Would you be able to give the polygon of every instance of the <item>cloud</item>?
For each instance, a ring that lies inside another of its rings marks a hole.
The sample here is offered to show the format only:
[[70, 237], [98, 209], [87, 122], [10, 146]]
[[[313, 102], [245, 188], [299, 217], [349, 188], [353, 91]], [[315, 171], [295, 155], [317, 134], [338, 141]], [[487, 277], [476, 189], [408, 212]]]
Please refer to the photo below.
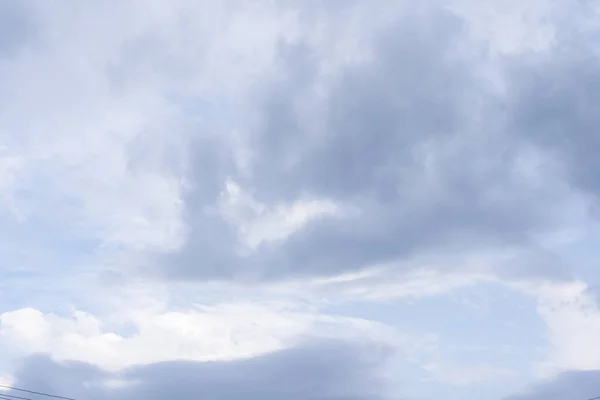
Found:
[[[511, 124], [511, 132], [530, 141], [545, 151], [561, 166], [569, 181], [573, 186], [593, 196], [596, 202], [600, 189], [600, 181], [599, 177], [600, 166], [593, 150], [599, 144], [595, 129], [598, 123], [598, 115], [594, 111], [600, 103], [600, 74], [598, 70], [600, 59], [591, 39], [592, 32], [586, 29], [583, 20], [579, 23], [585, 27], [576, 30], [572, 28], [572, 21], [558, 25], [554, 41], [548, 50], [527, 55], [524, 59], [511, 60], [507, 72], [507, 85], [509, 89]], [[582, 4], [585, 10], [591, 6]]]
[[[388, 397], [383, 371], [387, 352], [384, 348], [370, 344], [357, 345], [350, 342], [318, 341], [306, 343], [297, 347], [249, 359], [232, 362], [190, 362], [178, 361], [136, 366], [117, 373], [110, 373], [88, 364], [77, 362], [56, 363], [42, 356], [27, 359], [16, 376], [15, 385], [86, 399], [157, 399], [167, 397], [183, 398], [200, 396], [212, 399], [278, 399], [284, 397], [294, 399], [383, 399]], [[122, 381], [120, 387], [114, 384]]]
[[535, 400], [539, 399], [556, 400], [568, 398], [571, 399], [580, 399], [584, 400], [597, 397], [600, 392], [600, 371], [570, 371], [562, 374], [553, 380], [540, 384], [526, 392], [521, 394], [508, 397], [507, 399], [514, 400]]
[[[384, 2], [373, 8], [358, 3], [291, 2], [276, 6], [231, 3], [203, 7], [202, 13], [187, 0], [141, 9], [136, 1], [67, 9], [40, 5], [23, 8], [41, 40], [27, 54], [13, 53], [3, 65], [7, 96], [0, 100], [2, 144], [10, 153], [1, 153], [0, 204], [6, 205], [8, 233], [22, 229], [24, 237], [41, 229], [61, 232], [59, 244], [52, 235], [41, 234], [34, 253], [51, 253], [38, 258], [60, 258], [68, 243], [77, 243], [83, 255], [107, 248], [136, 254], [137, 274], [184, 279], [252, 280], [329, 277], [385, 264], [401, 271], [422, 267], [411, 261], [427, 256], [475, 257], [488, 252], [539, 251], [535, 236], [559, 230], [575, 200], [542, 146], [507, 134], [517, 119], [507, 117], [506, 96], [497, 80], [504, 65], [498, 58], [498, 48], [506, 54], [506, 39], [481, 27], [482, 10], [459, 1], [450, 8], [436, 1], [421, 5]], [[9, 264], [44, 264], [15, 254]], [[516, 268], [523, 277], [538, 273], [540, 266]], [[92, 19], [112, 22], [111, 33], [103, 33], [104, 23], [85, 24]], [[552, 277], [569, 276], [565, 268], [552, 268]], [[42, 63], [50, 80], [32, 72]], [[247, 26], [258, 24], [262, 29], [249, 36]], [[499, 266], [496, 271], [511, 271], [512, 266]], [[90, 263], [89, 259], [75, 259], [74, 264]], [[25, 245], [13, 243], [11, 253]], [[124, 274], [133, 267], [118, 267]], [[71, 31], [83, 32], [72, 39]]]
[[[192, 147], [196, 162], [191, 162], [191, 190], [185, 198], [189, 235], [182, 249], [171, 254], [162, 264], [166, 275], [183, 279], [277, 279], [294, 277], [329, 276], [409, 259], [424, 254], [469, 254], [497, 249], [537, 251], [536, 235], [560, 228], [573, 199], [566, 184], [556, 178], [542, 150], [508, 136], [503, 92], [488, 74], [497, 66], [487, 49], [489, 38], [472, 35], [468, 18], [434, 2], [426, 6], [390, 8], [373, 18], [380, 26], [355, 27], [355, 42], [362, 44], [362, 52], [330, 53], [329, 41], [342, 40], [334, 28], [350, 25], [353, 5], [347, 5], [337, 22], [328, 19], [327, 9], [310, 8], [332, 37], [319, 43], [310, 35], [282, 39], [275, 49], [273, 66], [248, 96], [243, 115], [250, 115], [245, 133], [248, 154], [242, 166], [222, 142], [216, 143], [212, 152], [204, 140]], [[284, 204], [287, 208], [299, 202], [324, 202], [337, 212], [307, 215], [301, 225], [249, 249], [240, 236], [240, 223], [226, 220], [215, 207], [230, 180], [261, 207], [240, 205], [239, 212], [255, 220]], [[527, 266], [519, 271], [527, 277]]]
[[35, 24], [28, 10], [29, 6], [28, 2], [23, 2], [12, 0], [6, 0], [0, 6], [0, 58], [10, 57], [13, 56], [29, 42], [36, 37]]
[[589, 285], [582, 281], [575, 281], [564, 283], [557, 282], [540, 285], [522, 286], [521, 290], [535, 298], [537, 312], [546, 325], [548, 341], [546, 345], [546, 357], [538, 366], [538, 376], [547, 377], [554, 376], [559, 373], [571, 370], [578, 371], [590, 371], [600, 369], [600, 346], [598, 346], [597, 338], [600, 333], [600, 311]]
[[[303, 335], [354, 339], [365, 334], [385, 343], [407, 340], [395, 330], [370, 320], [320, 314], [329, 306], [349, 315], [374, 311], [378, 319], [402, 323], [414, 320], [415, 330], [429, 338], [425, 321], [459, 314], [441, 294], [475, 286], [491, 297], [487, 283], [514, 284], [537, 299], [537, 310], [548, 330], [547, 344], [535, 333], [519, 335], [549, 352], [538, 369], [545, 373], [598, 369], [594, 336], [600, 329], [597, 305], [584, 283], [572, 281], [582, 271], [561, 251], [578, 238], [586, 223], [597, 224], [588, 211], [600, 192], [594, 155], [597, 95], [595, 11], [539, 0], [526, 3], [510, 0], [483, 5], [471, 0], [414, 2], [300, 1], [277, 2], [107, 1], [73, 7], [45, 2], [7, 2], [0, 4], [0, 270], [2, 379], [8, 379], [22, 356], [46, 351], [53, 360], [83, 362], [56, 365], [42, 358], [30, 361], [51, 368], [74, 368], [74, 377], [111, 383], [113, 392], [98, 389], [92, 396], [123, 396], [135, 386], [116, 388], [117, 382], [141, 380], [144, 396], [168, 369], [219, 369], [223, 381], [255, 370], [247, 365], [268, 364], [265, 377], [285, 368], [272, 351], [300, 366], [300, 356], [290, 350]], [[431, 366], [428, 377], [445, 385], [486, 385], [507, 369], [486, 352], [474, 361], [458, 350], [446, 359], [432, 356], [413, 369]], [[514, 363], [518, 378], [503, 375], [496, 385], [528, 379], [539, 354], [536, 348]], [[354, 366], [328, 343], [316, 347], [341, 363], [339, 374]], [[404, 318], [382, 303], [390, 300], [416, 304]], [[435, 325], [440, 340], [466, 333]], [[285, 383], [254, 376], [281, 395]], [[245, 381], [239, 385], [267, 397], [275, 395]], [[132, 367], [176, 358], [190, 363]], [[353, 397], [338, 389], [328, 392], [324, 385], [316, 387], [331, 397]], [[286, 307], [259, 304], [256, 299], [282, 300]], [[150, 311], [139, 304], [166, 301]], [[225, 391], [200, 381], [223, 398]], [[131, 294], [151, 280], [152, 289]], [[64, 311], [63, 304], [74, 302], [73, 313]]]
[[5, 368], [20, 358], [42, 352], [59, 361], [74, 360], [90, 363], [101, 368], [112, 371], [137, 364], [144, 364], [167, 360], [232, 360], [254, 356], [290, 347], [303, 337], [362, 339], [367, 337], [384, 344], [397, 346], [409, 339], [387, 325], [364, 319], [322, 314], [302, 308], [294, 304], [261, 304], [257, 302], [243, 302], [199, 306], [184, 310], [137, 308], [132, 305], [121, 311], [116, 310], [106, 315], [97, 315], [77, 310], [70, 315], [62, 316], [29, 308], [14, 310], [0, 314], [0, 350], [4, 360], [0, 365], [0, 373], [11, 371]]

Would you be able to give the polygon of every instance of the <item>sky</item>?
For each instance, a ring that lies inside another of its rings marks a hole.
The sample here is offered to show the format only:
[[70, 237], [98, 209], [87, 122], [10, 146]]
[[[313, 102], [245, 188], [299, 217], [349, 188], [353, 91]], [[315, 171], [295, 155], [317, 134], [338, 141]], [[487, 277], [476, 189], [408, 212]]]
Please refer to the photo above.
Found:
[[0, 384], [59, 394], [81, 400], [159, 400], [164, 398], [334, 400], [413, 400], [477, 398], [487, 400], [586, 399], [600, 395], [600, 274], [597, 245], [600, 235], [600, 135], [600, 5], [586, 0], [446, 0], [285, 0], [273, 1], [121, 0], [87, 1], [0, 0]]

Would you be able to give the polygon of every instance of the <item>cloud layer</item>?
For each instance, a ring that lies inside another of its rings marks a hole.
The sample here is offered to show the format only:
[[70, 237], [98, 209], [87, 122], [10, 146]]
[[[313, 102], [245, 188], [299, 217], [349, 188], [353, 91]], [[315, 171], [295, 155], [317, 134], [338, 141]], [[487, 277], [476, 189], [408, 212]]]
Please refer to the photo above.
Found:
[[[283, 397], [295, 399], [381, 399], [385, 392], [385, 381], [377, 372], [378, 366], [385, 357], [383, 349], [371, 346], [356, 347], [348, 343], [317, 342], [243, 361], [202, 363], [194, 362], [168, 362], [135, 367], [118, 374], [108, 373], [88, 364], [74, 362], [58, 364], [44, 357], [34, 357], [26, 361], [17, 375], [16, 384], [49, 392], [68, 392], [80, 398], [98, 399], [120, 399], [143, 398], [158, 399], [166, 397], [191, 397], [200, 396], [211, 399], [235, 399], [240, 398], [277, 399]], [[114, 388], [106, 389], [106, 383]]]
[[600, 351], [596, 339], [600, 318], [597, 295], [597, 203], [600, 190], [596, 109], [599, 104], [598, 7], [588, 2], [498, 0], [484, 5], [473, 0], [431, 1], [341, 1], [225, 2], [115, 0], [76, 4], [8, 0], [0, 3], [0, 381], [77, 397], [112, 400], [162, 397], [358, 399], [424, 398], [519, 398], [592, 395]]
[[[557, 179], [565, 169], [537, 140], [537, 133], [524, 125], [552, 88], [527, 88], [533, 81], [513, 73], [504, 84], [497, 81], [507, 73], [488, 37], [474, 35], [467, 17], [436, 4], [385, 9], [393, 18], [381, 18], [379, 26], [356, 27], [353, 36], [361, 48], [341, 56], [310, 35], [284, 39], [274, 48], [274, 66], [242, 106], [247, 155], [241, 160], [225, 145], [206, 155], [204, 140], [193, 149], [197, 159], [191, 162], [191, 190], [185, 201], [190, 229], [186, 245], [166, 262], [169, 274], [185, 279], [281, 278], [331, 275], [406, 260], [418, 255], [448, 252], [466, 255], [493, 249], [538, 250], [537, 236], [562, 229], [570, 209], [581, 207], [567, 180]], [[320, 212], [305, 212], [304, 222], [285, 233], [255, 240], [260, 243], [250, 248], [240, 238], [276, 208], [302, 206], [321, 204]], [[311, 7], [317, 22], [309, 22], [326, 31], [331, 41], [341, 40], [338, 31], [354, 13], [343, 13], [333, 21], [324, 6]], [[224, 199], [232, 203], [238, 218], [224, 218], [217, 205]], [[559, 41], [544, 52], [551, 57], [562, 47]], [[513, 61], [527, 69], [528, 52]], [[235, 193], [224, 189], [224, 183], [234, 181]], [[534, 121], [539, 129], [544, 129], [544, 121]]]

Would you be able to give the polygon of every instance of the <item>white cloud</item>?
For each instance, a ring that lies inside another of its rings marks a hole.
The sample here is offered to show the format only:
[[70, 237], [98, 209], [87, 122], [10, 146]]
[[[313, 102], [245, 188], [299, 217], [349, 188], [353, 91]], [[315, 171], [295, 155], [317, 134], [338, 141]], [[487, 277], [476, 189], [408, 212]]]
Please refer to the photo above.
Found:
[[600, 310], [586, 283], [581, 281], [574, 282], [537, 285], [529, 285], [522, 289], [533, 296], [537, 301], [537, 311], [545, 323], [548, 331], [548, 351], [547, 358], [541, 363], [539, 373], [545, 377], [569, 370], [593, 370], [600, 369], [600, 346], [598, 339], [600, 332]]
[[[532, 264], [540, 261], [530, 253], [515, 251], [483, 251], [473, 254], [456, 256], [450, 251], [442, 251], [435, 253], [410, 258], [399, 265], [395, 263], [377, 265], [362, 271], [342, 274], [331, 277], [313, 279], [310, 283], [311, 289], [337, 299], [376, 301], [396, 299], [416, 299], [448, 294], [463, 288], [486, 283], [501, 284], [520, 281], [524, 277], [514, 276], [513, 271], [518, 269], [525, 263]], [[297, 291], [306, 293], [305, 283], [299, 283]]]
[[133, 333], [126, 334], [111, 330], [100, 317], [76, 310], [69, 316], [59, 316], [28, 308], [0, 314], [0, 352], [5, 357], [10, 354], [13, 360], [31, 354], [46, 352], [57, 360], [77, 360], [87, 362], [112, 371], [136, 364], [145, 364], [168, 360], [229, 360], [254, 356], [288, 347], [303, 336], [360, 338], [370, 337], [396, 344], [403, 338], [393, 330], [375, 322], [357, 319], [322, 315], [272, 306], [247, 303], [237, 303], [203, 307], [182, 311], [140, 311], [129, 321], [133, 326]]
[[[44, 209], [52, 209], [54, 222], [64, 230], [103, 241], [127, 245], [168, 247], [177, 241], [180, 206], [177, 200], [179, 190], [177, 179], [151, 165], [143, 171], [131, 171], [128, 148], [135, 137], [152, 135], [151, 126], [159, 126], [169, 119], [168, 107], [155, 96], [142, 97], [137, 93], [114, 93], [109, 87], [106, 77], [106, 65], [125, 37], [136, 31], [134, 22], [111, 17], [112, 35], [94, 24], [88, 25], [88, 14], [98, 12], [93, 21], [102, 20], [103, 13], [109, 10], [102, 7], [80, 8], [73, 10], [39, 5], [30, 11], [39, 23], [31, 47], [16, 57], [2, 62], [3, 81], [7, 84], [0, 124], [0, 145], [11, 149], [11, 154], [18, 154], [18, 169], [4, 169], [3, 174], [12, 174], [5, 181], [13, 184], [4, 189], [14, 202], [34, 215], [40, 215]], [[81, 32], [76, 38], [69, 34], [69, 40], [65, 40], [65, 30]], [[15, 161], [15, 156], [2, 158], [3, 163]], [[42, 64], [45, 73], [36, 72]]]
[[375, 268], [357, 273], [345, 274], [331, 278], [313, 280], [313, 290], [329, 293], [334, 297], [338, 296], [343, 299], [358, 299], [370, 301], [397, 299], [413, 299], [446, 294], [460, 288], [494, 280], [492, 276], [476, 272], [454, 273], [448, 273], [435, 269], [424, 267], [405, 273], [395, 274], [388, 268]]
[[298, 200], [288, 204], [283, 203], [272, 206], [257, 201], [241, 187], [233, 181], [225, 181], [225, 189], [222, 193], [218, 208], [221, 214], [233, 224], [237, 229], [240, 242], [249, 250], [253, 250], [264, 242], [283, 240], [302, 227], [312, 219], [327, 217], [343, 217], [343, 209], [331, 201], [314, 199]]
[[[222, 102], [232, 107], [230, 96], [241, 89], [241, 81], [268, 60], [273, 42], [281, 31], [293, 29], [272, 15], [273, 8], [256, 5], [219, 5], [206, 2], [199, 8], [195, 2], [179, 1], [151, 6], [134, 1], [111, 2], [74, 8], [57, 5], [23, 3], [27, 17], [33, 19], [31, 37], [21, 52], [2, 61], [1, 68], [4, 94], [1, 98], [0, 137], [0, 206], [14, 213], [38, 213], [52, 208], [56, 224], [81, 236], [94, 238], [107, 245], [137, 249], [169, 250], [180, 245], [186, 232], [182, 216], [181, 194], [184, 187], [180, 168], [185, 165], [184, 146], [191, 132], [207, 135], [211, 128], [201, 121], [219, 116], [212, 112]], [[209, 107], [206, 111], [198, 107], [184, 115], [178, 111], [188, 92]], [[250, 36], [247, 27], [257, 23], [262, 27]], [[196, 17], [194, 24], [186, 24], [185, 17]], [[245, 68], [240, 68], [241, 57]]]

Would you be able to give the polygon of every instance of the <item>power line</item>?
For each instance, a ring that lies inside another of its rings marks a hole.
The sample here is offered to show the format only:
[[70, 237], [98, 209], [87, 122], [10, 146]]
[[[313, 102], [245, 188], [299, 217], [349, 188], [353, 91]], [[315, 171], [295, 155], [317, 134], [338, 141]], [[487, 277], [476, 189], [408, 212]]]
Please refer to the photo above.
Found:
[[[65, 400], [75, 400], [75, 399], [46, 393], [33, 391], [25, 389], [10, 386], [4, 385], [0, 385], [0, 388], [8, 389], [10, 390], [28, 393], [53, 398]], [[4, 393], [0, 392], [0, 395], [14, 398], [24, 400], [33, 400], [31, 399], [8, 395]]]
[[0, 394], [0, 399], [3, 400], [13, 400], [17, 399], [22, 400], [32, 400], [34, 399], [30, 399], [16, 396], [12, 396], [8, 395]]
[[0, 398], [5, 399], [9, 399], [28, 400], [34, 400], [30, 398], [17, 396], [3, 393], [0, 393]]
[[14, 400], [18, 398], [18, 399], [29, 400], [34, 400], [32, 399], [26, 399], [25, 397], [11, 396], [9, 398], [9, 395], [0, 394], [0, 399], [3, 400]]

